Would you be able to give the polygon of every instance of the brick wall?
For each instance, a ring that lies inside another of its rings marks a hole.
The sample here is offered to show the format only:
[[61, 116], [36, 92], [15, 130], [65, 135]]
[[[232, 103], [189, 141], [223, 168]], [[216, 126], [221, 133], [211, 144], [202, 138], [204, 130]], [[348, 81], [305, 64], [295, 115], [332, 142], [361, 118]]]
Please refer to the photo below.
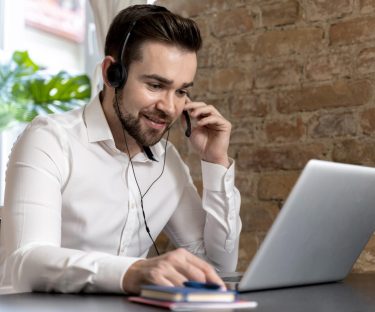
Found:
[[[174, 0], [160, 0], [156, 2], [175, 12], [193, 18], [200, 25], [205, 45], [199, 55], [199, 67], [193, 97], [216, 105], [233, 124], [230, 153], [237, 163], [237, 174], [236, 183], [242, 195], [241, 213], [243, 224], [239, 265], [238, 269], [243, 270], [261, 242], [305, 164], [311, 158], [323, 159], [356, 164], [375, 165], [375, 109], [374, 105], [375, 67], [375, 0], [205, 0], [178, 1]], [[192, 152], [181, 131], [177, 130], [172, 133], [172, 139], [189, 163], [198, 188], [201, 184], [199, 160]], [[371, 240], [354, 268], [358, 271], [375, 270], [375, 241]]]

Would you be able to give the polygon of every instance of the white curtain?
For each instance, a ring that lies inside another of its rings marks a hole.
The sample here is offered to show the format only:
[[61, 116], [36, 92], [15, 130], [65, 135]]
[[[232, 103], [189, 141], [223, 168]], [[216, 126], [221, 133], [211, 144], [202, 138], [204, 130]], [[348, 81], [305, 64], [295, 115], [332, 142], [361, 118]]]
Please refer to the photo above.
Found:
[[[117, 13], [128, 6], [136, 4], [144, 4], [148, 2], [145, 0], [89, 0], [92, 10], [94, 18], [98, 48], [100, 52], [101, 57], [104, 58], [104, 51], [105, 38], [109, 27], [113, 19]], [[101, 89], [102, 84], [101, 73], [101, 61], [96, 66], [93, 73], [91, 78], [92, 90], [92, 96], [95, 96]]]

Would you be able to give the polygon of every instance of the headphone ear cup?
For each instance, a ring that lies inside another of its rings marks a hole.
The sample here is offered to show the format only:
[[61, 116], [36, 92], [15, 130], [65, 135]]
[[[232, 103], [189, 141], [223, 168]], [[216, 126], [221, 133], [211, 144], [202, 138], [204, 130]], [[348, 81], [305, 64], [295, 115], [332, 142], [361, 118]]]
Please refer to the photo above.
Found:
[[123, 70], [122, 65], [116, 62], [116, 63], [111, 64], [107, 70], [107, 79], [110, 85], [114, 88], [121, 88], [124, 83], [124, 74], [125, 74], [125, 78], [127, 78], [126, 75], [127, 76], [126, 72], [124, 73], [123, 74]]

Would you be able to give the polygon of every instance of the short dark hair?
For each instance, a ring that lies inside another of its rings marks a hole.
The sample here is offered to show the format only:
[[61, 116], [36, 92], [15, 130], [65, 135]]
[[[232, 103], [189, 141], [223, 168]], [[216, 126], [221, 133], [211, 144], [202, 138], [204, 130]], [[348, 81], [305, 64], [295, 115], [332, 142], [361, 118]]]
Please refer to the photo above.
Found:
[[[116, 61], [120, 61], [121, 52], [126, 36], [131, 28], [131, 34], [126, 45], [124, 64], [128, 69], [132, 61], [141, 59], [140, 46], [146, 41], [155, 41], [175, 45], [187, 51], [196, 52], [201, 48], [202, 41], [199, 29], [195, 21], [191, 19], [180, 16], [171, 12], [164, 7], [155, 5], [134, 5], [126, 8], [118, 13], [111, 24], [106, 37], [104, 55], [110, 55], [114, 57]], [[135, 27], [130, 26], [136, 21]]]

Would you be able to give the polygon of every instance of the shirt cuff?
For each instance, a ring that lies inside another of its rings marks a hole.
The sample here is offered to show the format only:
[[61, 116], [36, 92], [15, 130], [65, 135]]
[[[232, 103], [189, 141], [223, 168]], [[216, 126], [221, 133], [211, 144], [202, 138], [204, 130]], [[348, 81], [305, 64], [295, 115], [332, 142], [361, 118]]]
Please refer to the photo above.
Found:
[[[100, 259], [100, 269], [95, 277], [95, 281], [94, 284], [101, 285], [104, 290], [106, 291], [118, 293], [125, 293], [123, 286], [123, 279], [127, 271], [132, 264], [137, 261], [143, 258], [127, 257], [111, 256]], [[121, 277], [119, 281], [119, 277]]]
[[224, 167], [224, 166], [207, 162], [202, 160], [201, 162], [202, 172], [203, 187], [208, 190], [213, 191], [222, 192], [230, 190], [234, 188], [235, 172], [235, 162], [233, 159], [229, 159], [231, 164], [229, 168]]

